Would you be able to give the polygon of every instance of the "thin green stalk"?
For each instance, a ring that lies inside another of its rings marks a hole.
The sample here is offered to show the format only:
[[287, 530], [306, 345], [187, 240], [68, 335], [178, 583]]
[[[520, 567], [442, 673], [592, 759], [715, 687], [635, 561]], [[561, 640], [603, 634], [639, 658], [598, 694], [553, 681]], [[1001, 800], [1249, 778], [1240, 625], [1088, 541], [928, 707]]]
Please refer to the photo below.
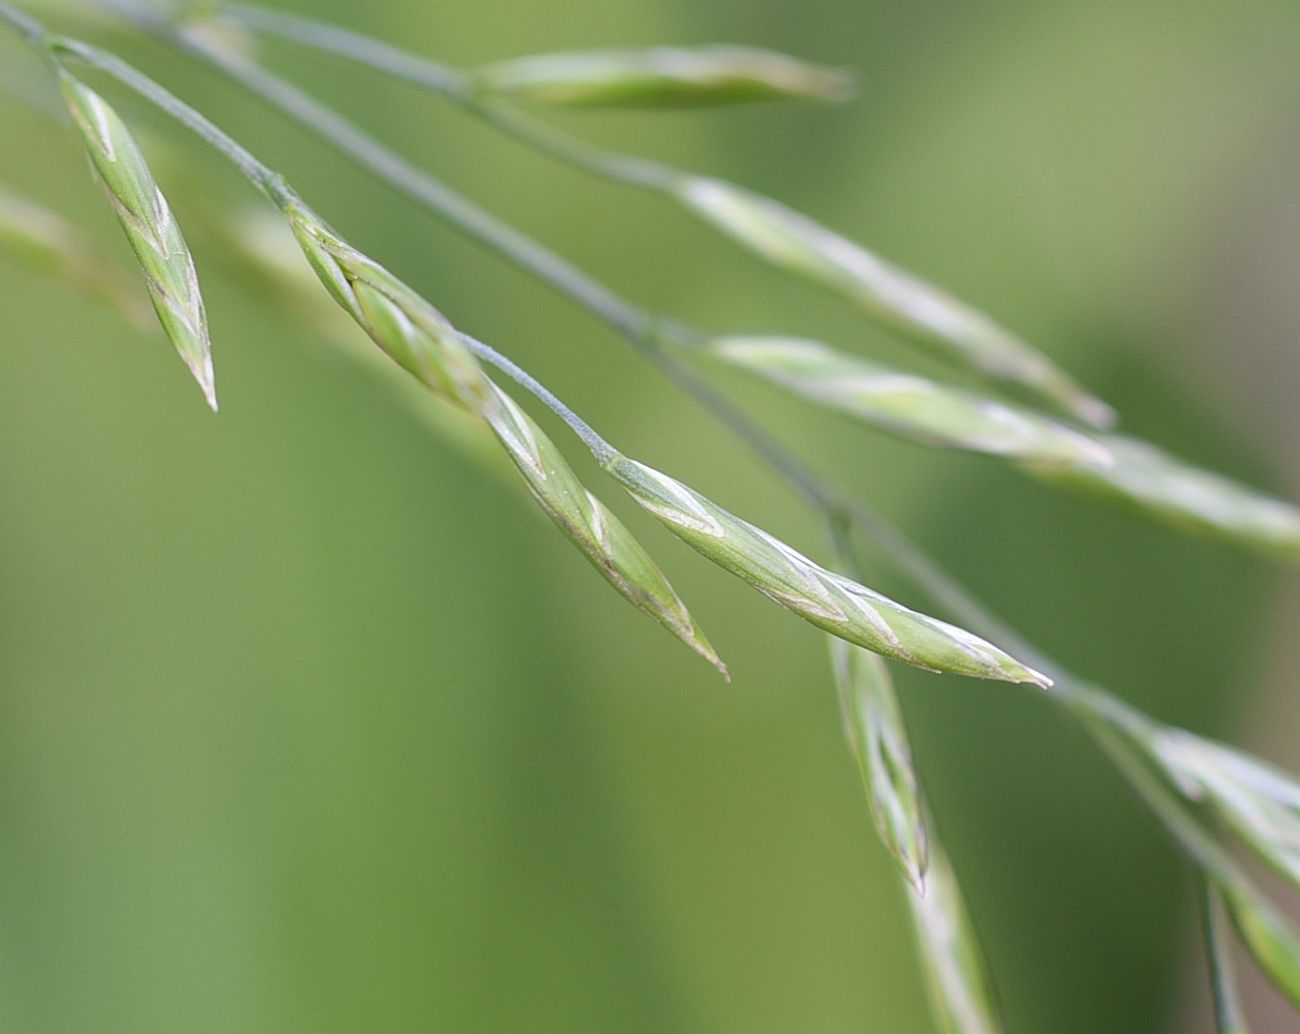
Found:
[[44, 54], [47, 34], [43, 26], [35, 19], [23, 12], [7, 4], [0, 4], [0, 22], [4, 22], [12, 28], [28, 43], [34, 46], [40, 53]]
[[558, 416], [587, 447], [597, 461], [603, 465], [618, 455], [617, 450], [566, 404], [534, 377], [513, 361], [483, 342], [461, 332], [460, 339], [470, 352], [501, 371], [540, 401], [553, 413]]
[[344, 152], [384, 181], [428, 207], [455, 228], [570, 297], [631, 340], [649, 341], [655, 332], [657, 321], [555, 252], [495, 216], [426, 173], [345, 118], [279, 76], [193, 32], [167, 33], [167, 38], [218, 69]]
[[252, 182], [274, 200], [282, 199], [286, 190], [281, 177], [194, 109], [186, 105], [156, 83], [110, 53], [80, 42], [54, 37], [50, 43], [56, 50], [114, 77], [172, 117], [182, 122], [230, 161]]
[[1244, 879], [1235, 862], [1191, 815], [1178, 799], [1145, 764], [1140, 755], [1110, 724], [1108, 720], [1084, 708], [1078, 709], [1088, 731], [1143, 801], [1159, 818], [1182, 853], [1209, 876], [1217, 884], [1235, 885]]
[[1224, 909], [1220, 896], [1208, 882], [1203, 882], [1202, 920], [1206, 954], [1218, 1034], [1250, 1034], [1236, 981], [1235, 969], [1230, 956], [1229, 934], [1223, 913]]
[[627, 186], [666, 193], [682, 175], [662, 164], [647, 159], [603, 151], [527, 115], [508, 104], [499, 103], [481, 93], [470, 76], [446, 64], [414, 54], [351, 31], [303, 17], [244, 4], [230, 4], [218, 9], [216, 20], [297, 43], [356, 62], [441, 95], [500, 130], [504, 134], [544, 154], [587, 173]]

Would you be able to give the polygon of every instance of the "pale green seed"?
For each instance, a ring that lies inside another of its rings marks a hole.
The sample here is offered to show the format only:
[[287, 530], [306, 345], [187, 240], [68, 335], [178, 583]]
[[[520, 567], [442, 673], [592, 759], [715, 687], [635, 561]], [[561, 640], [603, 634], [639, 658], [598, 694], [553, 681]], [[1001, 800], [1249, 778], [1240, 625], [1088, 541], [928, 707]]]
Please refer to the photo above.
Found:
[[728, 677], [728, 671], [660, 569], [619, 520], [583, 486], [554, 443], [516, 403], [494, 385], [483, 416], [511, 458], [538, 504], [616, 590]]
[[0, 251], [32, 271], [57, 277], [110, 306], [136, 327], [151, 326], [148, 307], [136, 284], [121, 268], [101, 255], [84, 235], [64, 218], [35, 202], [0, 186]]
[[606, 463], [606, 469], [643, 506], [696, 551], [754, 586], [765, 595], [821, 629], [871, 651], [930, 670], [1005, 681], [1050, 685], [1050, 680], [969, 632], [909, 609], [857, 583], [825, 569], [762, 530], [738, 518], [674, 479], [626, 457], [616, 456]]
[[888, 668], [878, 655], [850, 645], [842, 639], [830, 636], [830, 646], [845, 729], [872, 812], [874, 822], [881, 839], [897, 861], [905, 878], [919, 892], [924, 893], [928, 856], [928, 836], [909, 742]]
[[691, 211], [774, 266], [816, 282], [853, 302], [870, 317], [943, 356], [995, 379], [1018, 385], [1093, 426], [1106, 427], [1115, 421], [1111, 408], [1086, 392], [1040, 353], [978, 311], [944, 293], [936, 287], [892, 265], [853, 242], [776, 201], [721, 180], [689, 176], [676, 181], [674, 194]]
[[1164, 728], [1152, 735], [1148, 749], [1187, 798], [1209, 805], [1227, 826], [1294, 887], [1300, 890], [1300, 785], [1291, 776], [1250, 755], [1179, 729]]
[[933, 1012], [942, 1034], [1001, 1034], [1003, 1027], [979, 942], [970, 919], [953, 867], [941, 843], [932, 835], [929, 850], [929, 867], [924, 894], [909, 885], [906, 889]]
[[1216, 882], [1225, 906], [1245, 945], [1263, 972], [1296, 1007], [1300, 1009], [1300, 942], [1296, 931], [1271, 903], [1250, 884], [1243, 880]]
[[199, 384], [214, 412], [217, 404], [208, 324], [193, 260], [180, 229], [137, 144], [122, 120], [103, 98], [62, 69], [58, 76], [64, 99], [85, 144], [94, 169], [108, 193], [127, 238], [145, 274], [149, 296], [160, 323]]
[[713, 339], [706, 346], [712, 355], [789, 390], [800, 397], [902, 437], [928, 445], [960, 449], [1019, 460], [1055, 463], [1090, 461], [1104, 465], [1110, 460], [1105, 449], [1074, 429], [1026, 409], [839, 352], [817, 341], [779, 337], [732, 336]]
[[1186, 530], [1202, 533], [1292, 561], [1300, 559], [1300, 511], [1295, 506], [1259, 493], [1222, 476], [1190, 466], [1147, 443], [1116, 435], [1104, 435], [1095, 439], [1111, 458], [1108, 463], [1045, 464], [1031, 463], [1025, 467], [1044, 480], [1073, 487]]
[[485, 91], [510, 94], [550, 104], [587, 107], [607, 106], [654, 108], [696, 106], [783, 99], [841, 100], [853, 94], [853, 77], [844, 71], [809, 64], [780, 53], [745, 46], [715, 45], [688, 48], [658, 47], [636, 50], [590, 51], [536, 55], [498, 63], [474, 75], [475, 82]]
[[440, 312], [383, 267], [361, 253], [328, 228], [323, 221], [302, 204], [291, 200], [283, 208], [306, 256], [327, 290], [392, 360], [440, 396], [480, 415], [490, 395], [489, 383], [477, 360], [464, 346], [458, 333]]

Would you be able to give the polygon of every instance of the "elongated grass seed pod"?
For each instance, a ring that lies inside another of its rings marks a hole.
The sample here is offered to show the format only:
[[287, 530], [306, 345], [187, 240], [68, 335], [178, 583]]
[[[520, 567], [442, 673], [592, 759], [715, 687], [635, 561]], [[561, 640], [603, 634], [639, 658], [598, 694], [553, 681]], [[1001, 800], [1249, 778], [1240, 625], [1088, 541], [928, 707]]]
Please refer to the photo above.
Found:
[[908, 885], [906, 891], [934, 1015], [943, 1034], [1002, 1034], [1003, 1027], [981, 948], [951, 862], [941, 842], [934, 836], [930, 842], [930, 862], [924, 895]]
[[1050, 679], [1020, 663], [991, 644], [959, 628], [907, 608], [847, 578], [827, 570], [755, 526], [739, 518], [674, 479], [627, 457], [617, 456], [606, 463], [606, 469], [643, 506], [696, 551], [746, 581], [774, 601], [823, 630], [873, 652], [930, 670], [1004, 681], [1050, 686]]
[[1117, 435], [1101, 435], [1095, 439], [1111, 458], [1108, 463], [1025, 463], [1026, 469], [1043, 480], [1071, 487], [1188, 531], [1196, 532], [1291, 561], [1300, 560], [1300, 510], [1288, 503], [1266, 496], [1220, 475], [1191, 466], [1148, 443]]
[[889, 264], [857, 244], [776, 201], [727, 182], [705, 177], [681, 176], [674, 189], [675, 197], [692, 212], [772, 265], [819, 284], [848, 299], [871, 318], [949, 359], [997, 380], [1019, 385], [1092, 426], [1107, 427], [1115, 421], [1111, 408], [1085, 391], [1040, 353], [983, 314], [915, 276]]
[[0, 185], [0, 250], [33, 271], [59, 277], [91, 296], [107, 304], [134, 326], [145, 330], [152, 325], [149, 306], [144, 303], [145, 295], [138, 292], [138, 284], [124, 270], [100, 254], [78, 229], [62, 217], [39, 204]]
[[731, 336], [712, 339], [706, 346], [711, 355], [780, 386], [806, 400], [922, 444], [952, 448], [1020, 460], [1048, 463], [1092, 462], [1106, 465], [1110, 456], [1104, 448], [1068, 426], [1025, 409], [849, 355], [815, 341], [780, 337]]
[[359, 252], [327, 227], [322, 220], [301, 203], [293, 199], [284, 205], [285, 214], [306, 256], [327, 290], [390, 358], [436, 394], [480, 416], [490, 394], [490, 385], [477, 360], [465, 347], [456, 331], [439, 311], [376, 262]]
[[94, 168], [110, 197], [121, 225], [145, 275], [149, 296], [161, 325], [198, 382], [211, 409], [217, 410], [214, 373], [207, 320], [193, 259], [166, 200], [152, 176], [142, 152], [119, 116], [99, 95], [61, 68], [58, 76], [64, 99], [82, 138]]
[[754, 101], [790, 99], [842, 100], [853, 94], [853, 77], [844, 71], [810, 64], [773, 51], [731, 44], [693, 47], [655, 47], [637, 50], [585, 51], [536, 55], [497, 63], [473, 75], [474, 81], [482, 90], [513, 95], [550, 104], [581, 107], [690, 107]]
[[925, 893], [925, 876], [928, 865], [928, 835], [920, 792], [914, 768], [909, 741], [887, 665], [878, 655], [851, 645], [836, 637], [830, 637], [830, 647], [845, 729], [880, 838], [899, 864], [901, 873], [918, 893]]
[[1247, 754], [1180, 729], [1164, 727], [1151, 739], [1150, 752], [1188, 799], [1209, 805], [1228, 827], [1262, 859], [1294, 887], [1300, 890], [1300, 785], [1287, 774]]
[[1216, 881], [1226, 909], [1245, 945], [1263, 972], [1296, 1008], [1300, 1008], [1300, 940], [1295, 929], [1253, 885], [1244, 882], [1236, 883]]

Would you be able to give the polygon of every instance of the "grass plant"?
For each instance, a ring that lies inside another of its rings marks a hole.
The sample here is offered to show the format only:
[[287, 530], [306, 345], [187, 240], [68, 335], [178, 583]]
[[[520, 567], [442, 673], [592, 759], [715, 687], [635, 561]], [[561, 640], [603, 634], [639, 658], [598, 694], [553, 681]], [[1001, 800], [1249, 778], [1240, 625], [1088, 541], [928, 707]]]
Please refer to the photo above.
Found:
[[[271, 203], [329, 296], [388, 358], [444, 404], [472, 415], [502, 448], [539, 507], [616, 590], [725, 674], [727, 670], [657, 563], [575, 472], [561, 449], [502, 385], [506, 381], [560, 418], [608, 477], [698, 553], [828, 634], [846, 731], [880, 839], [897, 861], [940, 1028], [951, 1034], [989, 1034], [1003, 1029], [989, 971], [918, 775], [887, 662], [1036, 687], [1090, 734], [1208, 886], [1206, 934], [1221, 1032], [1245, 1034], [1226, 954], [1224, 915], [1265, 974], [1300, 1007], [1300, 938], [1232, 853], [1242, 844], [1300, 889], [1300, 783], [1243, 752], [1162, 724], [1056, 662], [998, 619], [917, 545], [863, 503], [815, 472], [708, 380], [718, 364], [737, 366], [815, 405], [927, 447], [958, 449], [1012, 462], [1048, 484], [1079, 488], [1170, 526], [1207, 533], [1286, 562], [1300, 560], [1300, 510], [1112, 430], [1115, 412], [1048, 358], [990, 317], [782, 204], [726, 182], [685, 173], [643, 158], [604, 153], [532, 119], [515, 101], [630, 108], [841, 97], [843, 75], [772, 53], [725, 47], [545, 54], [466, 73], [339, 28], [243, 5], [151, 5], [102, 2], [121, 28], [151, 33], [178, 51], [214, 66], [470, 237], [530, 273], [606, 325], [728, 427], [825, 520], [832, 559], [823, 564], [725, 509], [698, 491], [624, 454], [510, 358], [455, 326], [428, 300], [336, 233], [280, 174], [166, 88], [104, 49], [47, 29], [20, 8], [0, 4], [0, 19], [44, 57], [133, 251], [158, 320], [216, 409], [212, 351], [194, 261], [136, 139], [108, 100], [79, 78], [94, 71], [158, 107], [229, 160]], [[426, 87], [513, 138], [587, 172], [663, 195], [771, 265], [842, 295], [873, 320], [985, 381], [984, 391], [946, 383], [800, 338], [709, 332], [649, 311], [459, 194], [230, 43], [232, 32], [277, 35]], [[31, 257], [84, 288], [116, 298], [76, 238], [35, 204], [0, 199], [0, 247]], [[881, 548], [943, 621], [867, 588], [856, 550], [867, 541]], [[302, 281], [285, 273], [286, 296], [301, 300]]]

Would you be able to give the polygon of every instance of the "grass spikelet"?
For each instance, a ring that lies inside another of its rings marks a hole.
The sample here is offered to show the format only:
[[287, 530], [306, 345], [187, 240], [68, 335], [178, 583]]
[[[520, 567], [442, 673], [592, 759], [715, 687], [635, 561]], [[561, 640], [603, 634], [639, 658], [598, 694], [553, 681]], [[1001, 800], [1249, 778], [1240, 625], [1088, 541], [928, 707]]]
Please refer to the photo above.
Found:
[[386, 269], [348, 244], [302, 203], [292, 199], [284, 205], [285, 214], [307, 258], [328, 291], [387, 355], [434, 393], [479, 415], [490, 396], [490, 385], [479, 364], [461, 341], [458, 333], [440, 312]]
[[508, 396], [493, 384], [484, 418], [511, 458], [538, 504], [612, 585], [633, 604], [652, 617], [729, 679], [728, 671], [660, 569], [620, 521], [584, 486], [546, 433]]
[[1189, 531], [1197, 532], [1291, 561], [1300, 560], [1300, 510], [1289, 504], [1259, 493], [1222, 476], [1191, 466], [1147, 443], [1119, 435], [1104, 435], [1096, 439], [1112, 459], [1108, 464], [1095, 463], [1027, 465], [1027, 469], [1044, 480], [1072, 487]]
[[1005, 681], [1050, 685], [1050, 681], [989, 643], [961, 629], [909, 609], [845, 577], [826, 570], [762, 530], [733, 515], [681, 483], [638, 462], [618, 455], [606, 462], [606, 469], [639, 503], [700, 554], [754, 586], [766, 596], [824, 631], [879, 654], [930, 670]]
[[684, 176], [678, 180], [673, 193], [692, 212], [772, 265], [820, 284], [849, 300], [874, 320], [946, 358], [1000, 381], [1017, 385], [1092, 426], [1108, 427], [1115, 421], [1111, 408], [1082, 389], [1048, 359], [991, 319], [928, 283], [892, 265], [853, 242], [780, 203], [727, 182], [706, 177]]
[[61, 68], [58, 76], [64, 100], [85, 145], [95, 171], [108, 192], [121, 225], [145, 275], [149, 296], [161, 325], [198, 382], [211, 409], [218, 409], [207, 319], [193, 260], [179, 227], [138, 146], [122, 120], [102, 97]]
[[983, 955], [952, 865], [941, 843], [933, 836], [930, 842], [930, 863], [924, 894], [907, 885], [907, 895], [934, 1016], [943, 1034], [1000, 1034], [1003, 1030], [991, 982], [986, 971]]
[[1179, 729], [1165, 728], [1153, 734], [1149, 751], [1187, 798], [1208, 805], [1223, 822], [1265, 862], [1295, 887], [1300, 890], [1300, 786], [1287, 774], [1250, 755]]
[[924, 893], [928, 856], [928, 835], [910, 745], [886, 663], [876, 654], [851, 646], [842, 639], [830, 637], [830, 647], [845, 729], [880, 838], [897, 861], [904, 877], [917, 893]]
[[1019, 460], [1055, 463], [1093, 462], [1104, 465], [1110, 461], [1105, 449], [1074, 429], [1028, 410], [839, 352], [817, 341], [779, 337], [732, 336], [714, 339], [707, 345], [710, 354], [784, 388], [806, 400], [921, 444], [958, 449]]
[[1234, 882], [1216, 881], [1226, 909], [1243, 942], [1262, 971], [1296, 1007], [1300, 1009], [1300, 941], [1294, 928], [1254, 886], [1243, 880]]
[[144, 329], [151, 325], [148, 306], [144, 306], [144, 296], [137, 293], [137, 285], [123, 270], [100, 254], [78, 229], [62, 217], [35, 202], [20, 196], [0, 184], [0, 251], [35, 272], [59, 277], [89, 295], [107, 304], [136, 327]]
[[484, 91], [508, 94], [550, 104], [577, 107], [675, 108], [787, 99], [842, 100], [853, 94], [853, 77], [845, 71], [813, 65], [774, 51], [736, 45], [708, 45], [693, 47], [665, 47], [542, 54], [497, 63], [476, 74], [473, 79]]

